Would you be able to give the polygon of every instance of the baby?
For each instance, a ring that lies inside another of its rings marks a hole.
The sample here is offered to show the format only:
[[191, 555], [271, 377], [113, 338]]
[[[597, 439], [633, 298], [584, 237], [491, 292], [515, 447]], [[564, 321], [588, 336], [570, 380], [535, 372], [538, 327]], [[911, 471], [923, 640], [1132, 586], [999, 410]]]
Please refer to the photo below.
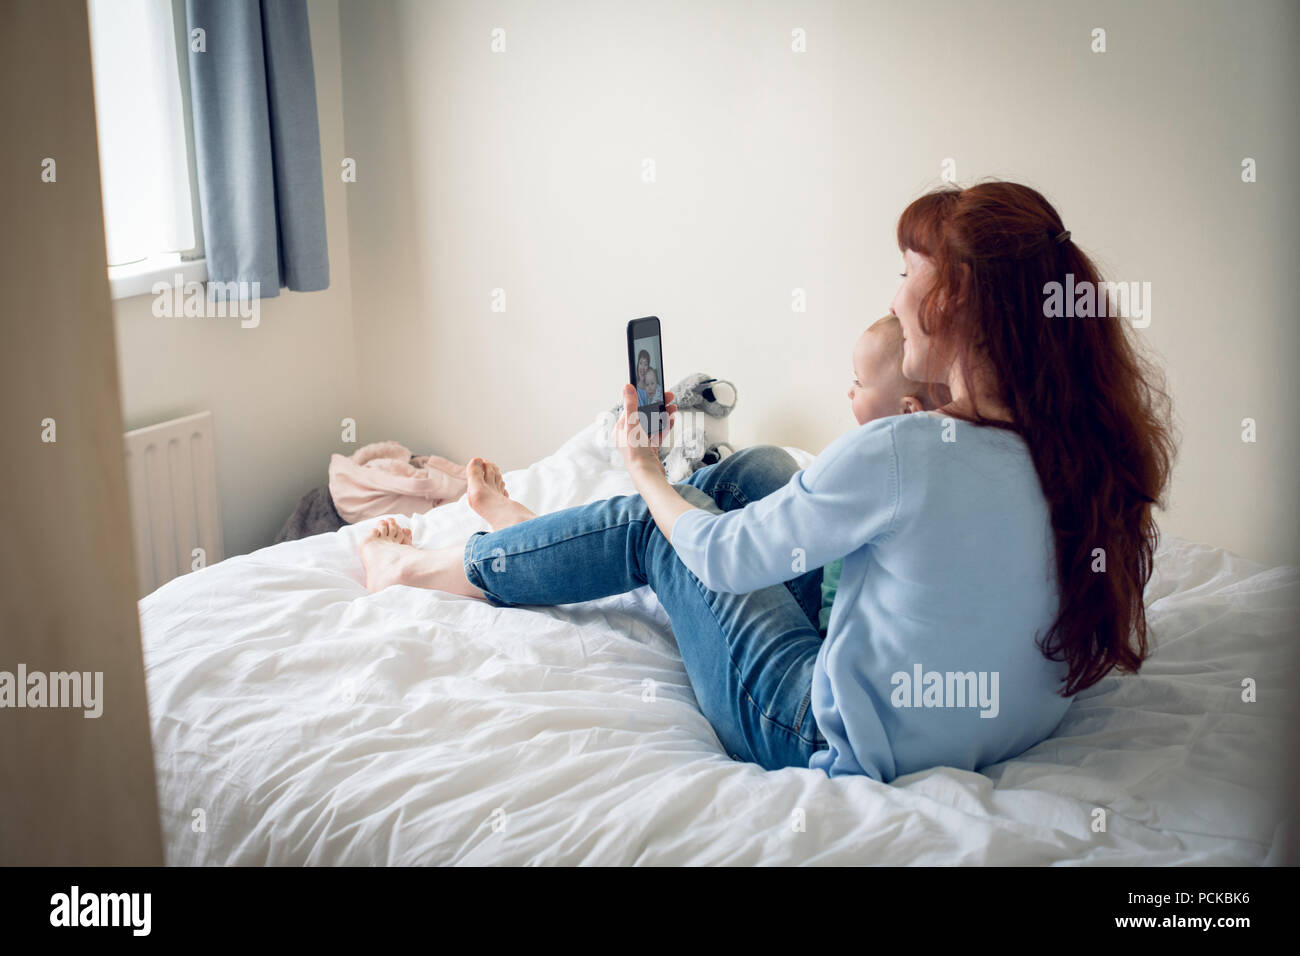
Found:
[[[876, 321], [863, 332], [855, 344], [852, 355], [853, 371], [853, 384], [848, 393], [854, 415], [860, 426], [876, 419], [901, 414], [930, 410], [951, 400], [947, 387], [941, 384], [928, 385], [905, 378], [902, 373], [903, 339], [900, 321], [891, 314]], [[842, 567], [842, 559], [837, 559], [822, 567], [822, 600], [818, 624], [823, 637], [827, 632], [830, 614]]]
[[876, 321], [864, 331], [855, 344], [852, 355], [853, 371], [853, 385], [849, 391], [853, 414], [860, 425], [876, 419], [894, 415], [929, 410], [950, 401], [947, 387], [940, 384], [927, 385], [905, 378], [902, 373], [903, 339], [900, 321], [891, 314]]
[[648, 367], [642, 378], [642, 386], [637, 388], [638, 400], [638, 405], [642, 406], [661, 401], [663, 397], [659, 387], [658, 375], [654, 367]]

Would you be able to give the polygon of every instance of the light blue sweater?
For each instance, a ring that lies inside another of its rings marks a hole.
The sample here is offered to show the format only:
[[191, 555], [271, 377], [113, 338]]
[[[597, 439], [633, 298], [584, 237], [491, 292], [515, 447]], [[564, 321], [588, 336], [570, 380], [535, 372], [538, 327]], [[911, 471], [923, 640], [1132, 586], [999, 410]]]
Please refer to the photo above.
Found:
[[717, 515], [697, 508], [679, 515], [671, 530], [671, 543], [687, 567], [711, 590], [746, 594], [843, 557], [841, 579], [813, 676], [811, 707], [829, 748], [815, 753], [809, 765], [830, 775], [864, 774], [886, 783], [901, 775], [941, 765], [974, 770], [1017, 755], [1052, 734], [1070, 703], [1058, 695], [1068, 667], [1046, 659], [1034, 643], [1054, 621], [1058, 599], [1050, 515], [1027, 447], [1018, 435], [928, 413], [877, 419], [842, 435], [779, 490], [740, 509]]

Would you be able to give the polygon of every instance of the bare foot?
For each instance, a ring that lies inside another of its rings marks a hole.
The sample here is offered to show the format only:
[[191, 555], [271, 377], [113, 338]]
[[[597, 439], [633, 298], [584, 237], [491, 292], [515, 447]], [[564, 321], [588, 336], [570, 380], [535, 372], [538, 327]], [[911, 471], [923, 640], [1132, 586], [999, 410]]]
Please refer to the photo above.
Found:
[[388, 517], [381, 520], [361, 547], [361, 558], [366, 571], [366, 586], [369, 591], [376, 592], [395, 585], [404, 585], [447, 592], [482, 599], [483, 592], [469, 584], [464, 571], [464, 545], [440, 549], [426, 550], [413, 547], [411, 532]]
[[399, 525], [391, 519], [384, 518], [361, 545], [361, 558], [366, 571], [366, 585], [368, 590], [375, 592], [395, 584], [400, 584], [413, 559], [419, 555], [419, 551], [411, 546], [412, 538], [410, 530]]
[[496, 465], [476, 456], [467, 464], [468, 500], [472, 509], [487, 520], [494, 531], [537, 517], [535, 513], [522, 504], [509, 498], [500, 470]]

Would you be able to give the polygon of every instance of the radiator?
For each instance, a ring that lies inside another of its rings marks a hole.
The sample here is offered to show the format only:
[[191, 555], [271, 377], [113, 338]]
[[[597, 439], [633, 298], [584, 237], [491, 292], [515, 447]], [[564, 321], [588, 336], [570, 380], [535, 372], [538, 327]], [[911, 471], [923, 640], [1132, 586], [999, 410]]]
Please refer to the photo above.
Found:
[[128, 484], [140, 596], [146, 595], [182, 573], [220, 561], [223, 557], [219, 504], [216, 487], [212, 413], [204, 412], [125, 433]]

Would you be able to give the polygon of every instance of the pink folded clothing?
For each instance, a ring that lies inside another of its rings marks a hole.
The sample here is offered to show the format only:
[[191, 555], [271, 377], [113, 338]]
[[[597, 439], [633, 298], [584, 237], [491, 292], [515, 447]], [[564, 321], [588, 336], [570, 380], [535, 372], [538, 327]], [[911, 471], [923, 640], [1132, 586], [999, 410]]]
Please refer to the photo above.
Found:
[[350, 524], [385, 514], [413, 515], [459, 499], [467, 490], [466, 467], [435, 455], [412, 456], [409, 449], [394, 440], [365, 445], [350, 456], [332, 455], [329, 468], [329, 492], [340, 517]]

